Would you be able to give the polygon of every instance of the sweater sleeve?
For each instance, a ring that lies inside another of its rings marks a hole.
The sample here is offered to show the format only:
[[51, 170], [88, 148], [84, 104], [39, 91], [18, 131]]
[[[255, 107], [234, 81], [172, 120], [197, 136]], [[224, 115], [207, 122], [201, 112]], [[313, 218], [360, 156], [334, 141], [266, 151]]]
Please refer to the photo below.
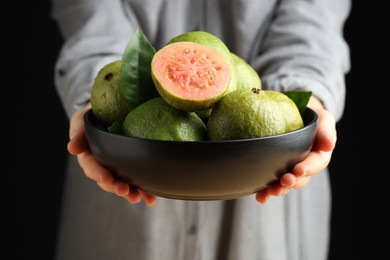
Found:
[[91, 88], [95, 77], [98, 71], [107, 63], [120, 59], [126, 45], [137, 26], [136, 21], [132, 21], [125, 15], [121, 0], [112, 0], [108, 1], [100, 0], [53, 0], [51, 14], [58, 26], [63, 37], [64, 42], [55, 65], [55, 73], [54, 77], [56, 89], [68, 117], [81, 108], [89, 101]]
[[262, 76], [262, 83], [264, 88], [270, 88], [282, 91], [297, 89], [310, 91], [321, 100], [328, 110], [339, 120], [343, 114], [346, 90], [345, 83], [345, 74], [350, 70], [349, 49], [343, 37], [343, 27], [350, 11], [351, 3], [347, 0], [312, 0], [308, 1], [298, 0], [283, 0], [277, 7], [275, 14], [256, 54], [252, 61], [253, 65]]

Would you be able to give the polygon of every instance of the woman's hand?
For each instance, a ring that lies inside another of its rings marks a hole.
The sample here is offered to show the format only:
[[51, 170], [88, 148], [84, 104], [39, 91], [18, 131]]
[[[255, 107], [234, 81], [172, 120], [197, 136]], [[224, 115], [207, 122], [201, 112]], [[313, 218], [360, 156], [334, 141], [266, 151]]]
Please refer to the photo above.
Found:
[[84, 126], [84, 114], [91, 107], [89, 103], [88, 105], [73, 115], [70, 122], [69, 136], [70, 140], [67, 146], [69, 153], [76, 156], [79, 164], [88, 178], [97, 182], [98, 186], [104, 190], [115, 194], [126, 199], [131, 203], [138, 203], [143, 199], [147, 205], [151, 206], [155, 203], [157, 198], [153, 195], [147, 194], [137, 188], [131, 187], [126, 183], [116, 178], [96, 160], [91, 152], [85, 135]]
[[336, 124], [335, 120], [332, 114], [325, 109], [320, 101], [316, 98], [312, 97], [307, 106], [311, 108], [318, 114], [318, 122], [315, 140], [311, 151], [306, 159], [294, 166], [291, 173], [286, 173], [280, 178], [279, 183], [273, 185], [263, 190], [259, 191], [256, 195], [256, 200], [264, 205], [271, 196], [281, 196], [286, 194], [292, 190], [302, 188], [310, 181], [311, 177], [318, 173], [327, 167], [330, 161], [332, 153], [335, 147], [337, 139]]

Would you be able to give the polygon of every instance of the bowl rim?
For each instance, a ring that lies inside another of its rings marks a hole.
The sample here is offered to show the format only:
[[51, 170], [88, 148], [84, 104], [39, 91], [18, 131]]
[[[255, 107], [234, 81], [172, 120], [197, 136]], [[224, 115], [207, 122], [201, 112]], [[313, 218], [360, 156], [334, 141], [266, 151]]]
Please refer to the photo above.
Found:
[[[96, 119], [93, 114], [92, 108], [90, 108], [85, 112], [84, 117], [84, 127], [88, 126], [98, 131], [107, 135], [113, 135], [127, 139], [130, 139], [144, 141], [159, 143], [182, 143], [180, 144], [189, 143], [193, 144], [195, 143], [204, 144], [208, 143], [212, 144], [221, 143], [228, 143], [247, 142], [278, 138], [281, 137], [298, 133], [307, 130], [307, 128], [316, 127], [318, 120], [318, 114], [314, 110], [307, 106], [304, 112], [305, 114], [308, 110], [312, 115], [312, 120], [308, 122], [302, 127], [298, 129], [284, 133], [275, 135], [259, 137], [242, 139], [219, 140], [219, 141], [210, 140], [194, 141], [185, 141], [167, 140], [151, 139], [139, 137], [132, 137], [114, 133], [109, 132], [106, 127], [101, 124], [99, 126], [92, 122], [90, 118]], [[304, 119], [305, 115], [302, 116]]]

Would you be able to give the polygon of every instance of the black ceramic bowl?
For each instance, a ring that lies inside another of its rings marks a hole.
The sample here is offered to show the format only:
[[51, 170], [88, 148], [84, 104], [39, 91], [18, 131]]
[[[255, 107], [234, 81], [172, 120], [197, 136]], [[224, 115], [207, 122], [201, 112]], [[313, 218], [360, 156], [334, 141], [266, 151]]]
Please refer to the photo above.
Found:
[[154, 140], [128, 137], [110, 133], [98, 121], [90, 109], [85, 115], [85, 131], [92, 152], [98, 160], [118, 177], [148, 193], [167, 198], [186, 200], [215, 200], [232, 199], [250, 195], [266, 187], [277, 180], [280, 175], [284, 173], [307, 156], [313, 144], [317, 125], [317, 114], [307, 107], [304, 117], [305, 126], [301, 129], [280, 135], [260, 138], [238, 140], [189, 142]]

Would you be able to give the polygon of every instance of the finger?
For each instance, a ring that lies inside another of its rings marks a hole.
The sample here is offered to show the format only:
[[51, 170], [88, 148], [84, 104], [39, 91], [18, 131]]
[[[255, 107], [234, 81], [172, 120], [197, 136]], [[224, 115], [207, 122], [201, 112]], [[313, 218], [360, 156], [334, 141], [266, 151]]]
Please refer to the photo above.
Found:
[[268, 203], [266, 202], [269, 200], [270, 196], [268, 188], [262, 190], [257, 192], [256, 195], [256, 201], [257, 201], [262, 204]]
[[89, 146], [84, 133], [85, 132], [84, 127], [84, 120], [83, 120], [85, 112], [91, 107], [89, 105], [79, 111], [75, 112], [70, 121], [69, 134], [69, 139], [70, 139], [67, 146], [68, 152], [74, 155], [76, 155], [82, 153], [89, 150]]
[[290, 188], [293, 189], [300, 189], [305, 186], [307, 185], [311, 178], [311, 176], [305, 176], [303, 177], [297, 178], [296, 184], [292, 187]]
[[295, 176], [299, 177], [308, 176], [312, 176], [321, 171], [327, 167], [331, 159], [332, 152], [314, 151], [312, 151], [305, 160], [299, 163], [294, 166], [292, 172]]
[[118, 179], [115, 183], [115, 187], [114, 190], [116, 195], [124, 197], [130, 193], [130, 188], [128, 184], [122, 181], [118, 181]]
[[286, 188], [290, 188], [295, 185], [297, 177], [294, 174], [290, 173], [285, 173], [287, 174], [282, 175], [279, 181], [280, 181], [280, 185], [281, 185]]
[[82, 117], [85, 112], [83, 109], [74, 113], [70, 120], [69, 129], [69, 139], [72, 140], [78, 132], [79, 132], [84, 128], [83, 126], [83, 122]]
[[114, 178], [111, 173], [99, 164], [91, 153], [87, 152], [77, 156], [78, 161], [86, 176], [91, 179], [98, 182], [104, 183], [105, 185], [112, 184], [113, 184], [114, 180]]
[[86, 138], [84, 134], [84, 130], [81, 132], [76, 133], [73, 139], [69, 140], [67, 147], [68, 152], [73, 155], [76, 155], [89, 151], [89, 145]]
[[131, 186], [129, 194], [125, 196], [129, 202], [135, 204], [135, 203], [139, 203], [141, 200], [142, 199], [140, 191], [136, 188], [132, 187]]
[[269, 187], [269, 194], [272, 196], [281, 196], [283, 194], [284, 188], [283, 186], [278, 183], [279, 184], [275, 184]]
[[293, 188], [294, 187], [288, 188], [281, 186], [283, 185], [278, 184], [276, 185], [272, 185], [269, 189], [269, 194], [272, 196], [282, 196], [290, 192]]
[[157, 199], [157, 197], [153, 195], [146, 193], [142, 191], [140, 191], [141, 195], [145, 202], [148, 206], [152, 206], [156, 203]]
[[113, 185], [109, 185], [99, 182], [97, 182], [97, 185], [103, 190], [107, 192], [114, 193], [115, 193], [114, 187]]
[[97, 182], [98, 186], [105, 191], [113, 193], [121, 197], [124, 197], [128, 195], [129, 193], [129, 185], [121, 181], [117, 181], [117, 179], [115, 182], [107, 184], [108, 183], [105, 183]]
[[322, 109], [317, 109], [316, 112], [319, 118], [317, 128], [316, 139], [314, 144], [313, 149], [321, 151], [325, 151], [328, 152], [334, 150], [337, 140], [337, 135], [335, 119], [334, 119], [333, 115], [331, 115], [329, 111]]

